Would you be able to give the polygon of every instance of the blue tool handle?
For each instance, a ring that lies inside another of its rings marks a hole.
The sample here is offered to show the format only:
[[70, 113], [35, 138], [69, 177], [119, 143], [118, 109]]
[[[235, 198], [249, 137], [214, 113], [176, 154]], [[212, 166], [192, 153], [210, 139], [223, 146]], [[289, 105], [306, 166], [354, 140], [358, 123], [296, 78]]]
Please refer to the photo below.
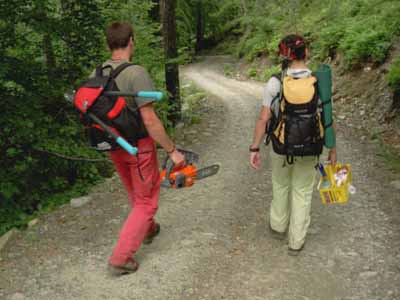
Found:
[[323, 177], [327, 177], [327, 173], [326, 172], [323, 165], [320, 163], [319, 162], [318, 168], [320, 172]]
[[119, 136], [116, 140], [119, 145], [123, 148], [129, 153], [132, 155], [136, 155], [138, 150], [136, 147], [134, 147], [127, 142], [124, 138], [120, 137]]
[[162, 100], [163, 98], [163, 94], [162, 92], [152, 91], [139, 91], [137, 94], [138, 97], [151, 98], [153, 98], [157, 100]]

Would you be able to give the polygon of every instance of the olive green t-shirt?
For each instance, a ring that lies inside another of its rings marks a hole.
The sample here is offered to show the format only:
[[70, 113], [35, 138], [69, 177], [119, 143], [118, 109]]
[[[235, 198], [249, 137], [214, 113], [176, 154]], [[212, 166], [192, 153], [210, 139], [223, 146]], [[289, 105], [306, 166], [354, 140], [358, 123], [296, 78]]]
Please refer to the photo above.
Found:
[[[142, 67], [138, 65], [132, 65], [127, 67], [117, 76], [116, 81], [118, 87], [120, 91], [125, 92], [133, 92], [135, 93], [139, 91], [154, 91], [154, 85], [147, 71]], [[137, 107], [140, 107], [153, 102], [157, 100], [152, 98], [135, 97], [134, 101]], [[128, 60], [108, 60], [103, 63], [103, 67], [109, 65], [115, 70], [118, 66], [124, 63], [128, 63]], [[104, 75], [109, 74], [110, 68], [103, 69]], [[129, 104], [132, 100], [131, 97], [125, 97]], [[94, 77], [96, 70], [91, 73], [90, 77]]]

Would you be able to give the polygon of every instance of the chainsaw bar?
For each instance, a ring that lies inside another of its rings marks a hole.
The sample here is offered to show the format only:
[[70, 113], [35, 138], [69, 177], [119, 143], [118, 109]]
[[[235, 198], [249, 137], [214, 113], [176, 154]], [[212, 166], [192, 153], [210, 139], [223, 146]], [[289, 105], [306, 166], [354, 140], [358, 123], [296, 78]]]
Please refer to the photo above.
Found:
[[197, 170], [196, 179], [197, 180], [204, 179], [204, 178], [212, 176], [218, 173], [220, 166], [216, 164]]

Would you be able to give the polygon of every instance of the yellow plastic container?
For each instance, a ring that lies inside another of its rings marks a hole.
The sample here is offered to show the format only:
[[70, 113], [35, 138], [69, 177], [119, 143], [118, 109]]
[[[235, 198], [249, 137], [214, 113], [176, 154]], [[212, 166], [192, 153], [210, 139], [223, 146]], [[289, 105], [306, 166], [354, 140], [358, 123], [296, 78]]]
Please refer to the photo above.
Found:
[[[324, 180], [321, 176], [318, 186], [318, 188], [321, 198], [323, 204], [340, 204], [348, 202], [349, 196], [349, 192], [348, 188], [351, 183], [352, 185], [352, 179], [351, 164], [336, 164], [334, 171], [331, 165], [324, 166], [330, 185], [329, 187], [322, 187], [326, 184], [323, 184]], [[333, 175], [343, 168], [347, 169], [347, 177], [345, 181], [339, 186], [337, 186], [336, 181]]]

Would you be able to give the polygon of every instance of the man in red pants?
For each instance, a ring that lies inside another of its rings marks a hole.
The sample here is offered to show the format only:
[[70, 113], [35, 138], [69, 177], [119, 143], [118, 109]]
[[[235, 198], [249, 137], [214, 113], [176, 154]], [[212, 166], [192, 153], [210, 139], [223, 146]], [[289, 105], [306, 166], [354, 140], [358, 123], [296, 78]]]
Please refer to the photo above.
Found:
[[[136, 97], [133, 104], [139, 109], [143, 125], [142, 138], [138, 140], [138, 155], [132, 156], [124, 150], [115, 150], [110, 152], [110, 156], [121, 179], [127, 191], [132, 209], [123, 226], [117, 243], [109, 260], [109, 269], [112, 274], [117, 275], [132, 273], [138, 269], [138, 264], [133, 256], [139, 248], [142, 242], [150, 243], [160, 230], [160, 225], [154, 219], [158, 206], [160, 188], [158, 164], [155, 142], [159, 143], [166, 151], [176, 166], [183, 166], [185, 162], [183, 154], [176, 150], [175, 144], [171, 141], [153, 108], [154, 99]], [[105, 62], [102, 66], [110, 66], [114, 69], [120, 65], [129, 62], [134, 50], [134, 34], [132, 26], [128, 23], [115, 22], [108, 27], [106, 33], [107, 43], [111, 53], [111, 58]], [[117, 77], [116, 82], [119, 90], [123, 92], [152, 91], [154, 87], [148, 73], [143, 67], [136, 65], [127, 66]]]

